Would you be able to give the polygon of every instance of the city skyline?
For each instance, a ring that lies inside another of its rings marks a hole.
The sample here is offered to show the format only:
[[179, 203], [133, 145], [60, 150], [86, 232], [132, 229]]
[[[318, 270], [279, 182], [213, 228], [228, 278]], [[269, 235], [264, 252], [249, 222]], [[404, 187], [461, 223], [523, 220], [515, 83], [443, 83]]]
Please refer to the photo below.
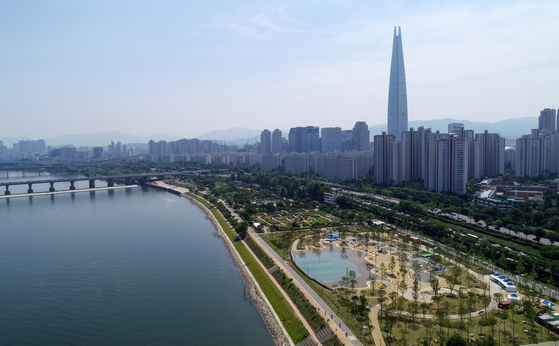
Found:
[[486, 4], [482, 2], [422, 3], [421, 7], [413, 3], [394, 4], [387, 2], [368, 4], [354, 2], [343, 5], [324, 2], [316, 12], [317, 4], [288, 2], [273, 5], [255, 2], [201, 5], [168, 2], [163, 5], [147, 4], [131, 7], [126, 4], [87, 4], [7, 3], [2, 5], [2, 44], [6, 51], [2, 58], [4, 82], [0, 99], [3, 127], [0, 136], [43, 138], [71, 133], [79, 134], [116, 130], [144, 136], [160, 132], [178, 136], [195, 137], [212, 129], [224, 129], [236, 126], [273, 129], [295, 124], [350, 128], [355, 121], [363, 120], [372, 125], [385, 123], [390, 59], [390, 33], [396, 23], [406, 32], [406, 44], [410, 121], [452, 117], [475, 121], [536, 116], [542, 108], [555, 108], [554, 81], [559, 73], [555, 61], [559, 33], [552, 20], [559, 14], [559, 5], [550, 1], [535, 2]]

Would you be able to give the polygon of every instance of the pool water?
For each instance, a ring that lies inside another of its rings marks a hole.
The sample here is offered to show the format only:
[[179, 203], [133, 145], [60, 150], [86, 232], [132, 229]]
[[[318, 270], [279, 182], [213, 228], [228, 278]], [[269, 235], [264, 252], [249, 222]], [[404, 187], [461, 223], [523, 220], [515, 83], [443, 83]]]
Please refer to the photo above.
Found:
[[357, 271], [358, 267], [346, 258], [348, 257], [339, 252], [326, 252], [319, 255], [314, 253], [305, 253], [302, 256], [294, 253], [293, 256], [295, 261], [301, 269], [321, 283], [336, 283], [351, 270], [356, 271], [356, 278], [361, 276]]

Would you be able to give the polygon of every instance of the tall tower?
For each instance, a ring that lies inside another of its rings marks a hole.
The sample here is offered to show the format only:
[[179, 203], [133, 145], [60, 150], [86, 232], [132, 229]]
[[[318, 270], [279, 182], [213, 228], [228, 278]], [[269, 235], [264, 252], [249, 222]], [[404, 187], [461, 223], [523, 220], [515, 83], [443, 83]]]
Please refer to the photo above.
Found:
[[408, 124], [407, 96], [404, 64], [401, 31], [400, 27], [395, 27], [394, 30], [393, 47], [391, 65], [389, 87], [388, 114], [388, 134], [396, 136], [397, 140], [400, 141], [402, 132], [407, 130]]

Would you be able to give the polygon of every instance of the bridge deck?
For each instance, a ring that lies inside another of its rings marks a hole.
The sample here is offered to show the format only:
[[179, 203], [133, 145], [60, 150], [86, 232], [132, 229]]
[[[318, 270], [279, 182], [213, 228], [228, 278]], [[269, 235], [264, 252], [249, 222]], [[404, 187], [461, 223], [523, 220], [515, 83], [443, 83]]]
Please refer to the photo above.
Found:
[[82, 177], [62, 178], [52, 179], [36, 180], [18, 181], [4, 182], [0, 182], [0, 186], [22, 185], [33, 184], [41, 184], [50, 183], [65, 182], [78, 181], [99, 180], [118, 179], [137, 178], [147, 177], [170, 176], [181, 176], [197, 174], [196, 172], [162, 172], [160, 173], [142, 173], [138, 174], [118, 175], [104, 176]]

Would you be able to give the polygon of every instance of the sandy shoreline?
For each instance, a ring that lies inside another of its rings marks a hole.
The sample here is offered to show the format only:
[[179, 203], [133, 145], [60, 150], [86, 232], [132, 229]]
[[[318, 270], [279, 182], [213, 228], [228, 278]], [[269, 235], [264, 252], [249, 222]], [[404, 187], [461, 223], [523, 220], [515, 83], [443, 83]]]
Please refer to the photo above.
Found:
[[152, 186], [163, 189], [186, 198], [201, 209], [205, 213], [207, 218], [212, 222], [216, 230], [216, 234], [223, 242], [244, 283], [245, 283], [247, 296], [256, 307], [261, 315], [276, 345], [294, 345], [290, 339], [286, 337], [287, 333], [280, 321], [279, 318], [261, 291], [251, 273], [247, 270], [246, 265], [241, 258], [230, 239], [229, 239], [211, 211], [205, 206], [195, 199], [190, 196], [184, 194], [188, 189], [166, 185], [156, 184], [149, 184]]

